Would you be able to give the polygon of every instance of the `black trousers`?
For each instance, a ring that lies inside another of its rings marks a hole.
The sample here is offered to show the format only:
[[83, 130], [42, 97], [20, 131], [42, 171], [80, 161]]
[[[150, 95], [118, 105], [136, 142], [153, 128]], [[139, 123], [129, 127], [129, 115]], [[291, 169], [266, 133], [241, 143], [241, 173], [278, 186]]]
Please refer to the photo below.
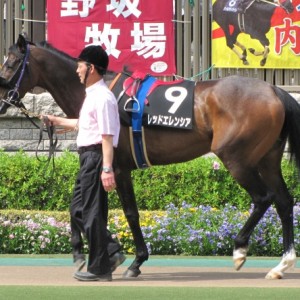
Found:
[[82, 255], [83, 242], [81, 232], [86, 236], [89, 248], [89, 256], [87, 270], [94, 274], [104, 274], [110, 272], [109, 256], [121, 249], [120, 244], [113, 240], [110, 233], [107, 229], [108, 213], [108, 196], [102, 185], [100, 177], [102, 162], [102, 153], [98, 150], [83, 152], [80, 156], [80, 168], [74, 188], [73, 198], [70, 206], [71, 224], [71, 229], [72, 233], [71, 242], [73, 249], [74, 260], [77, 256]]

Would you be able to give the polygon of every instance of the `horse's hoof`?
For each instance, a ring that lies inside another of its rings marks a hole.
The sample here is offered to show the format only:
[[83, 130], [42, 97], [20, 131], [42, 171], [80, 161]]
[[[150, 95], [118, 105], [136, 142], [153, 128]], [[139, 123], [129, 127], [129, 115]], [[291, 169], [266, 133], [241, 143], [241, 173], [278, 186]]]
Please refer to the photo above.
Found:
[[134, 270], [127, 269], [123, 274], [123, 278], [134, 278], [138, 277], [141, 273], [142, 272], [138, 269]]
[[242, 267], [246, 261], [246, 258], [237, 258], [239, 259], [235, 259], [234, 262], [234, 266], [237, 272], [238, 271], [242, 268]]
[[249, 62], [245, 59], [243, 59], [243, 64], [245, 65], [249, 65]]
[[278, 271], [271, 271], [264, 277], [269, 280], [282, 279], [284, 275], [283, 274], [282, 272]]
[[262, 59], [264, 60], [261, 60], [260, 65], [261, 67], [265, 66], [266, 62], [266, 59]]
[[251, 48], [248, 49], [251, 54], [254, 54], [255, 53], [255, 49]]

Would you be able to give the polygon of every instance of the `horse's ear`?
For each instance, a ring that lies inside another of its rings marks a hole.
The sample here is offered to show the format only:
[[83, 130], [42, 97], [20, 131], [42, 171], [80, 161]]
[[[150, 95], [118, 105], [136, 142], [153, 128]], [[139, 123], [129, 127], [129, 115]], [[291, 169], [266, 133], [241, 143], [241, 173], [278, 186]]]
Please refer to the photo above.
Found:
[[21, 53], [25, 53], [26, 51], [27, 43], [25, 37], [21, 34], [20, 33], [17, 41], [17, 46], [19, 50]]

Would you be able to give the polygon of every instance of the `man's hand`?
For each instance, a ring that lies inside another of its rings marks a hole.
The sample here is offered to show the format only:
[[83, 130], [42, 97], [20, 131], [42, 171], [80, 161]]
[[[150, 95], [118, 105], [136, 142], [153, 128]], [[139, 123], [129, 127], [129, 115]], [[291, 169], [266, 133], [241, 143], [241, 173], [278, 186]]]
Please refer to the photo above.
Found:
[[113, 171], [108, 173], [106, 173], [102, 171], [101, 176], [102, 183], [105, 190], [105, 191], [109, 192], [114, 190], [116, 187], [116, 185], [114, 173]]

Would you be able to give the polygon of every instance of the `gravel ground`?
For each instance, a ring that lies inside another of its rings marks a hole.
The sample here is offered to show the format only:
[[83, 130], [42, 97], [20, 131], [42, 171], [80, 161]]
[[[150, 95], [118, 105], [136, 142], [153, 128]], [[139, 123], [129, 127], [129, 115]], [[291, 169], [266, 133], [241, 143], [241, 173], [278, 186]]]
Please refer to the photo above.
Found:
[[154, 266], [145, 266], [141, 267], [142, 273], [138, 278], [128, 279], [122, 278], [122, 274], [126, 269], [125, 265], [120, 267], [113, 273], [113, 282], [80, 282], [72, 277], [75, 268], [68, 266], [0, 266], [0, 285], [20, 285], [43, 286], [47, 285], [52, 286], [73, 286], [77, 285], [88, 286], [94, 285], [115, 286], [171, 286], [210, 287], [269, 287], [273, 288], [278, 287], [291, 287], [300, 288], [300, 269], [296, 268], [292, 271], [286, 273], [284, 278], [280, 280], [268, 280], [264, 278], [270, 269], [268, 268], [244, 268], [237, 272], [233, 268], [225, 267], [174, 267], [164, 266], [160, 267]]

